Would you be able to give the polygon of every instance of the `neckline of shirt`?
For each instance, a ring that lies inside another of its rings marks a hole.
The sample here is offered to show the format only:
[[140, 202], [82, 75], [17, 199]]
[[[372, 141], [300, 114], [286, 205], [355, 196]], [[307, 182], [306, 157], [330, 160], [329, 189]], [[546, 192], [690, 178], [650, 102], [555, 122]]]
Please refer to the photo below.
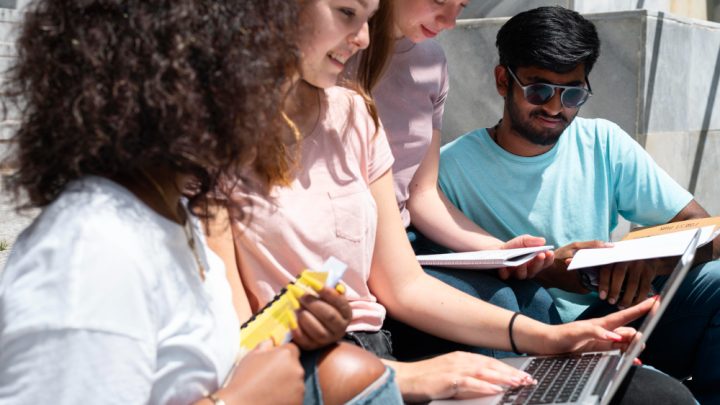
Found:
[[507, 151], [495, 142], [490, 135], [488, 128], [482, 128], [476, 132], [475, 137], [479, 139], [485, 146], [491, 148], [494, 153], [507, 160], [521, 164], [536, 164], [553, 158], [557, 155], [564, 136], [561, 136], [557, 143], [548, 151], [540, 155], [527, 157], [528, 156], [520, 156]]
[[410, 40], [406, 37], [404, 36], [401, 38], [396, 40], [395, 43], [394, 53], [399, 54], [406, 53], [413, 49], [416, 45], [417, 44]]

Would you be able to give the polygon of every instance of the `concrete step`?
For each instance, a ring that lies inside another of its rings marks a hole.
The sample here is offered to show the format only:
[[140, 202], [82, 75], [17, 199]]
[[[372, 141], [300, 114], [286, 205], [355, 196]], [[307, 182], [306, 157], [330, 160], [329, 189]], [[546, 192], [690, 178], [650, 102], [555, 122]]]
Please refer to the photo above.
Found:
[[676, 15], [700, 19], [715, 18], [715, 7], [720, 4], [717, 0], [605, 0], [601, 1], [595, 0], [545, 0], [523, 1], [493, 0], [484, 0], [482, 1], [471, 1], [460, 16], [463, 19], [509, 17], [530, 9], [542, 6], [559, 6], [575, 10], [583, 14], [592, 13], [602, 13], [643, 9], [656, 12], [672, 13]]
[[19, 24], [21, 20], [22, 13], [16, 10], [0, 8], [0, 42], [5, 43], [12, 43], [18, 34]]
[[15, 0], [0, 0], [0, 8], [4, 8], [15, 9], [17, 5], [17, 1]]

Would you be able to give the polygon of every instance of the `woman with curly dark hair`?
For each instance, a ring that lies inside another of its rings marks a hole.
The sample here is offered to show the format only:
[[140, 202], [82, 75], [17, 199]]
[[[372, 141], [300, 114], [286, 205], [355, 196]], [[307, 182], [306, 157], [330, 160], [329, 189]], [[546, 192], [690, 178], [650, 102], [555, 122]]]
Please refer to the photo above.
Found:
[[[238, 353], [239, 321], [232, 304], [245, 298], [243, 289], [232, 290], [221, 261], [207, 249], [196, 215], [206, 215], [203, 202], [222, 172], [239, 179], [231, 189], [253, 189], [261, 193], [269, 185], [284, 181], [289, 165], [284, 146], [293, 133], [279, 117], [284, 85], [298, 59], [294, 42], [298, 4], [284, 0], [242, 1], [186, 0], [39, 0], [28, 9], [18, 42], [18, 57], [3, 92], [3, 106], [19, 108], [22, 122], [15, 138], [11, 165], [17, 169], [7, 182], [24, 207], [42, 207], [42, 213], [17, 239], [0, 283], [0, 403], [77, 403], [83, 401], [109, 403], [289, 403], [321, 401], [317, 377], [334, 376], [333, 363], [360, 365], [352, 383], [332, 385], [320, 383], [327, 403], [340, 403], [352, 398], [386, 370], [378, 360], [357, 348], [330, 350], [304, 379], [295, 344], [249, 352], [231, 372]], [[298, 316], [302, 332], [333, 334], [323, 323], [330, 317], [342, 333], [349, 320], [349, 306], [343, 297], [321, 295], [322, 300], [307, 301]], [[240, 206], [230, 208], [232, 218], [240, 220]], [[252, 188], [245, 174], [254, 169]]]

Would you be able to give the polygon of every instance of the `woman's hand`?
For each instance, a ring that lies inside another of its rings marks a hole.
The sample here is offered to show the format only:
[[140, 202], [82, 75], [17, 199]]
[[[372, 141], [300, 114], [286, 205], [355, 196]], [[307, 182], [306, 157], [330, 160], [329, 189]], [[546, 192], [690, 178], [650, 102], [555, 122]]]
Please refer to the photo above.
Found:
[[352, 311], [346, 298], [335, 290], [326, 287], [319, 291], [317, 297], [309, 294], [303, 295], [300, 299], [301, 309], [297, 311], [298, 327], [292, 331], [292, 340], [300, 347], [305, 350], [313, 350], [338, 341], [344, 334], [352, 318]]
[[[517, 279], [521, 280], [535, 277], [539, 272], [553, 264], [555, 257], [553, 250], [539, 253], [530, 261], [520, 266], [498, 269], [498, 275], [501, 279], [505, 280], [512, 276]], [[521, 235], [506, 242], [499, 248], [504, 249], [511, 249], [529, 247], [543, 246], [546, 242], [544, 238], [527, 235]]]
[[451, 398], [460, 399], [499, 394], [505, 391], [506, 387], [514, 387], [536, 383], [530, 375], [493, 358], [476, 354], [464, 352], [454, 352], [425, 360], [411, 363], [395, 362], [388, 362], [397, 371], [397, 379], [403, 398], [407, 402], [422, 402], [434, 399]]
[[551, 327], [554, 329], [547, 340], [547, 347], [542, 353], [551, 354], [575, 352], [600, 351], [618, 349], [625, 351], [636, 336], [636, 329], [622, 326], [645, 315], [650, 309], [656, 300], [652, 298], [644, 301], [637, 305], [601, 318], [573, 322]]
[[237, 365], [227, 386], [216, 392], [215, 396], [229, 404], [302, 404], [304, 392], [304, 371], [299, 361], [299, 350], [293, 343], [273, 348], [269, 342], [245, 355]]

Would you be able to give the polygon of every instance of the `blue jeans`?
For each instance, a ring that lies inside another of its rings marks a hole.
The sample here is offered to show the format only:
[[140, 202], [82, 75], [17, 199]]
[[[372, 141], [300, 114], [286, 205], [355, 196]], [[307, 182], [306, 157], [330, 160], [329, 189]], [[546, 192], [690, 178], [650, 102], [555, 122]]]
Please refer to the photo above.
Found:
[[[394, 372], [391, 368], [386, 368], [386, 372], [375, 382], [368, 387], [347, 404], [356, 405], [368, 405], [373, 404], [382, 405], [386, 404], [391, 405], [399, 405], [403, 404], [399, 389], [395, 381]], [[305, 389], [303, 405], [323, 405], [323, 400], [321, 387], [319, 381], [317, 366], [318, 359], [322, 351], [320, 350], [306, 352], [302, 352], [300, 359], [305, 371]]]
[[[714, 261], [691, 269], [664, 315], [651, 336], [641, 357], [644, 363], [649, 364], [677, 378], [682, 379], [692, 376], [692, 381], [688, 382], [688, 386], [699, 401], [704, 404], [720, 404], [720, 261]], [[610, 305], [602, 300], [587, 309], [579, 318], [586, 319], [605, 315], [616, 311], [616, 307]], [[661, 289], [667, 277], [658, 277], [653, 284], [657, 291]]]
[[[426, 267], [425, 272], [447, 284], [474, 297], [506, 309], [524, 314], [529, 317], [545, 323], [560, 323], [560, 318], [551, 296], [543, 287], [531, 280], [500, 280], [494, 271], [480, 270], [461, 270]], [[510, 352], [470, 346], [442, 339], [423, 332], [403, 323], [388, 317], [384, 327], [392, 333], [393, 345], [393, 355], [400, 360], [415, 360], [460, 350], [477, 353], [498, 358], [515, 356]], [[408, 237], [412, 244], [416, 254], [446, 253], [448, 250], [424, 237], [411, 226], [408, 230]]]

